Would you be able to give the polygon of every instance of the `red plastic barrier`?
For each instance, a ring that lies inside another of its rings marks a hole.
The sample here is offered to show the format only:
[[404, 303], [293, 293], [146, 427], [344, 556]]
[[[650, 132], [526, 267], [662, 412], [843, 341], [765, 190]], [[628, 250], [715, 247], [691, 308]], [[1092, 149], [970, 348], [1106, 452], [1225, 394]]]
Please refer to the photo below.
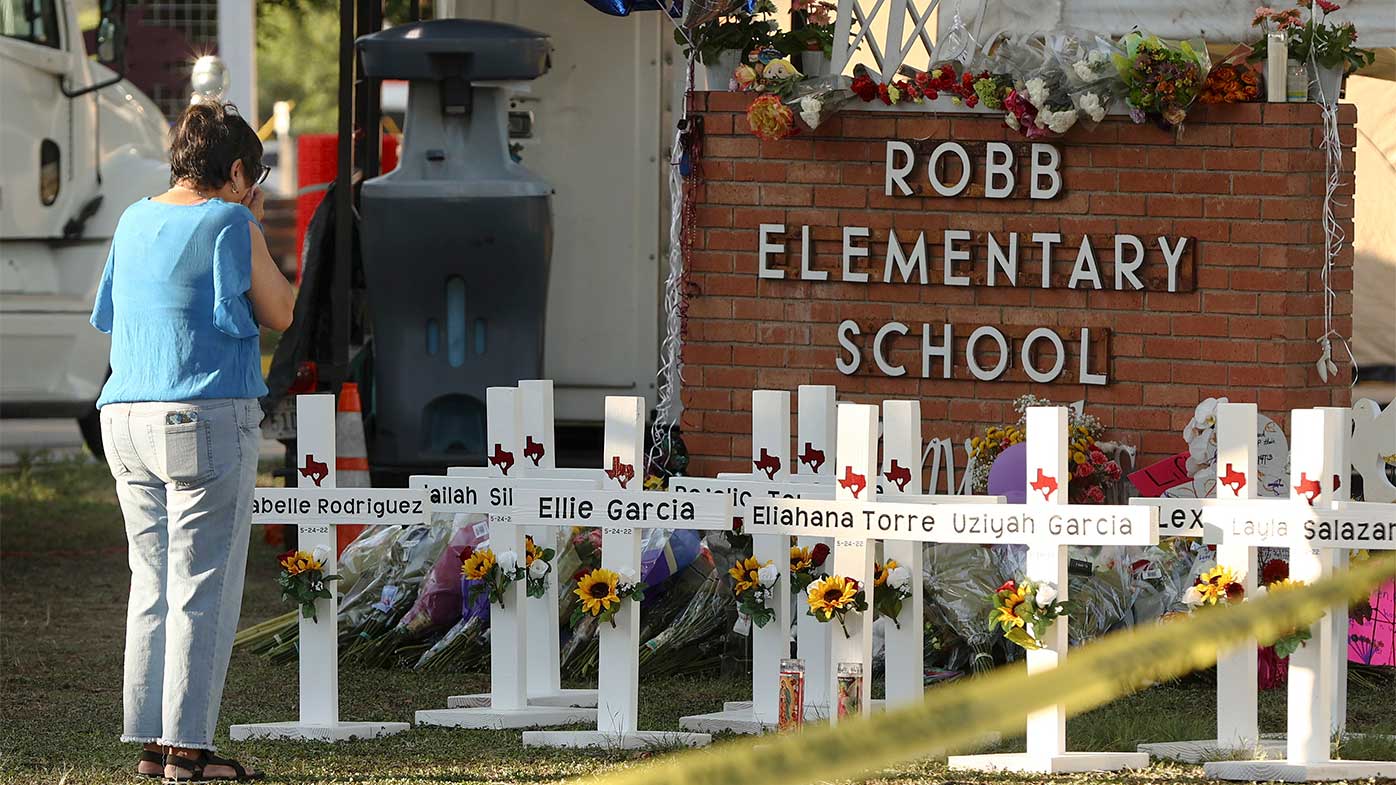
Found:
[[[337, 173], [338, 139], [337, 134], [303, 134], [296, 138], [297, 151], [296, 243], [297, 263], [297, 283], [300, 279], [306, 232], [312, 216], [325, 194], [324, 186], [332, 182]], [[382, 138], [380, 148], [380, 172], [388, 172], [397, 167], [399, 141], [396, 136], [384, 134]]]

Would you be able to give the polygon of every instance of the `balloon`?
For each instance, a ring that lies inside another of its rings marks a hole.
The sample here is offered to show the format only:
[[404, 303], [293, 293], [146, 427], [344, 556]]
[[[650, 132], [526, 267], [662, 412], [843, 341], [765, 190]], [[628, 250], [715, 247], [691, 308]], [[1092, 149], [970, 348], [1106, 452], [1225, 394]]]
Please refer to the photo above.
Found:
[[[591, 6], [604, 13], [616, 16], [626, 16], [634, 11], [665, 10], [665, 4], [655, 0], [584, 0]], [[677, 5], [678, 0], [674, 0]]]
[[221, 101], [229, 85], [229, 74], [222, 60], [214, 55], [207, 55], [197, 58], [191, 72], [191, 87], [196, 100]]
[[1005, 496], [1008, 503], [1026, 503], [1026, 443], [1018, 443], [1010, 446], [1001, 452], [991, 466], [988, 481], [988, 494]]

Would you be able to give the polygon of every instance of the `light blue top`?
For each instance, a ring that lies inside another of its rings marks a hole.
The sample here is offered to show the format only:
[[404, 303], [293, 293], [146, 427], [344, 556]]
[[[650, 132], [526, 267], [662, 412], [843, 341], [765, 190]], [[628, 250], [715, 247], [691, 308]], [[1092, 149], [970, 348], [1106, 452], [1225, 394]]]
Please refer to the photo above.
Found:
[[251, 285], [251, 212], [242, 205], [215, 199], [192, 205], [175, 205], [144, 199], [128, 207], [120, 219], [98, 289], [91, 320], [93, 327], [112, 336], [110, 357], [111, 373], [97, 403], [166, 402], [224, 398], [262, 398], [268, 391], [261, 374], [259, 331], [247, 294]]

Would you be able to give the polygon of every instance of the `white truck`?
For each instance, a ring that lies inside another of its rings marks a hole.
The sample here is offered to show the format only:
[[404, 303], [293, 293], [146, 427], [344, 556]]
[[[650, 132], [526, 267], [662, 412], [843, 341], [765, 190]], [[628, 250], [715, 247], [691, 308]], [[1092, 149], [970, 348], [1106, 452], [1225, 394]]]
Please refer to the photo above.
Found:
[[[100, 456], [100, 434], [93, 406], [108, 372], [108, 339], [88, 324], [92, 302], [119, 215], [130, 203], [168, 188], [167, 123], [156, 105], [124, 78], [125, 0], [34, 0], [0, 0], [0, 417], [76, 417], [90, 448]], [[84, 42], [84, 27], [96, 30], [97, 52], [89, 53]]]

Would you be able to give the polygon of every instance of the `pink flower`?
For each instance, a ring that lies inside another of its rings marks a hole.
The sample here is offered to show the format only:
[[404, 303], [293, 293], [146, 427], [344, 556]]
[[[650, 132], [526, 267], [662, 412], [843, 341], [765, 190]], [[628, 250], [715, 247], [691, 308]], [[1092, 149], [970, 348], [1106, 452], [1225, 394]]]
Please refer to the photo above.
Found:
[[1104, 497], [1103, 490], [1098, 486], [1093, 486], [1086, 491], [1085, 496], [1088, 502], [1091, 503], [1099, 504], [1104, 502]]
[[1112, 481], [1118, 481], [1122, 475], [1122, 471], [1118, 463], [1111, 461], [1105, 465], [1104, 470], [1107, 477]]
[[1076, 477], [1083, 479], [1090, 477], [1094, 472], [1094, 467], [1089, 462], [1077, 465], [1076, 472]]
[[1091, 463], [1098, 466], [1106, 463], [1107, 459], [1106, 455], [1100, 449], [1092, 449], [1089, 455]]
[[1339, 5], [1328, 0], [1315, 0], [1325, 14], [1332, 13], [1340, 9]]

